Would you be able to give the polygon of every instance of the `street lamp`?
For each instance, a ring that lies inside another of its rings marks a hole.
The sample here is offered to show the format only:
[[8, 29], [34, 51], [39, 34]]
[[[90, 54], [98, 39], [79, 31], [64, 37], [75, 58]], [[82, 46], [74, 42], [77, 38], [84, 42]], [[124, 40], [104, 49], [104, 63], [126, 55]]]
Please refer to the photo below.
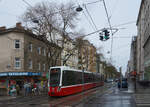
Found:
[[32, 20], [33, 23], [37, 23], [38, 25], [39, 21], [39, 20], [35, 18], [33, 19]]
[[76, 9], [77, 12], [81, 12], [83, 10], [82, 6], [81, 8], [79, 4], [79, 8], [78, 6]]
[[[77, 12], [81, 12], [83, 9], [84, 8], [80, 7], [80, 4], [76, 9]], [[33, 23], [37, 23], [38, 25], [39, 21], [37, 18], [33, 18], [32, 21]]]

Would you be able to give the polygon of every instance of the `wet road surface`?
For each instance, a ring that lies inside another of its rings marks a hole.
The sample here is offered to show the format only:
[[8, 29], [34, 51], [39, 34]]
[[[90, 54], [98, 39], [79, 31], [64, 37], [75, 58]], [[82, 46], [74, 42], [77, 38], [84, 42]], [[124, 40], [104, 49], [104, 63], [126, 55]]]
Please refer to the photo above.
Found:
[[41, 96], [37, 96], [19, 97], [11, 99], [5, 100], [0, 100], [0, 107], [135, 107], [135, 103], [133, 99], [132, 93], [134, 93], [129, 89], [124, 89], [120, 91], [117, 87], [112, 87], [112, 85], [107, 85], [109, 86], [100, 87], [86, 91], [83, 93], [81, 93], [73, 95], [60, 98], [58, 98], [48, 97], [47, 95]]
[[120, 91], [117, 87], [113, 87], [111, 88], [104, 94], [103, 95], [99, 94], [96, 95], [95, 98], [94, 98], [79, 105], [77, 106], [80, 107], [136, 107], [135, 100], [134, 100], [132, 88], [130, 90], [130, 86], [129, 89], [122, 89]]

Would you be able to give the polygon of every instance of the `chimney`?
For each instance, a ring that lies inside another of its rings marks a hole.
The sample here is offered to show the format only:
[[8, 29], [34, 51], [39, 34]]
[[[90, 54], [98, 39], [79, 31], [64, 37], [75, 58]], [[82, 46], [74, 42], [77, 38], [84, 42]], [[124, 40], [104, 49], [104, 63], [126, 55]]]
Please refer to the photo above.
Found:
[[17, 22], [19, 23], [16, 23], [16, 28], [18, 28], [21, 29], [19, 28], [23, 29], [21, 22]]
[[7, 27], [3, 26], [1, 28], [0, 26], [0, 31], [3, 31], [7, 29], [5, 28]]

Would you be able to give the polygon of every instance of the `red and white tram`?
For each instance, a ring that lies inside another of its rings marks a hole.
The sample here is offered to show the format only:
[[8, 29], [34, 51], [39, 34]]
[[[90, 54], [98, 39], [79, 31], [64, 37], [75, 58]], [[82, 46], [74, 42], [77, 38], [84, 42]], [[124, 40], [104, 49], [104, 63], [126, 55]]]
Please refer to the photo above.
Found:
[[[98, 74], [86, 71], [72, 69], [69, 67], [61, 66], [57, 66], [59, 67], [51, 67], [49, 73], [48, 88], [48, 92], [49, 96], [64, 96], [73, 94], [81, 92], [95, 87], [104, 85], [104, 83], [100, 75], [98, 75]], [[83, 77], [85, 78], [82, 78]]]

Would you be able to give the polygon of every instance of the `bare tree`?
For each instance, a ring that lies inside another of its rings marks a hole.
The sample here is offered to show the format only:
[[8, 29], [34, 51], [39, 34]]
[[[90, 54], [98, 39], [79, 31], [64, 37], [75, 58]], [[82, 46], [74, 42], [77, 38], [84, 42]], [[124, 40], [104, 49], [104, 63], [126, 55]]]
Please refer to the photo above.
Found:
[[[57, 62], [58, 58], [60, 58], [60, 55], [63, 49], [64, 49], [64, 45], [67, 41], [68, 34], [71, 33], [73, 34], [75, 32], [72, 32], [76, 25], [76, 21], [78, 20], [78, 15], [76, 11], [74, 11], [74, 8], [73, 8], [75, 4], [70, 2], [71, 3], [63, 4], [59, 4], [52, 2], [44, 2], [37, 4], [33, 7], [29, 7], [23, 15], [22, 18], [22, 20], [25, 24], [28, 29], [30, 29], [37, 35], [41, 38], [44, 38], [46, 42], [51, 42], [47, 44], [48, 49], [47, 53], [51, 58], [52, 59], [46, 58], [49, 59], [48, 64], [50, 66], [55, 66]], [[49, 44], [53, 44], [51, 45]], [[61, 36], [58, 36], [59, 35]]]

